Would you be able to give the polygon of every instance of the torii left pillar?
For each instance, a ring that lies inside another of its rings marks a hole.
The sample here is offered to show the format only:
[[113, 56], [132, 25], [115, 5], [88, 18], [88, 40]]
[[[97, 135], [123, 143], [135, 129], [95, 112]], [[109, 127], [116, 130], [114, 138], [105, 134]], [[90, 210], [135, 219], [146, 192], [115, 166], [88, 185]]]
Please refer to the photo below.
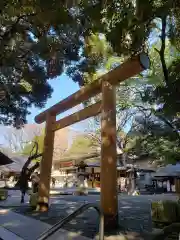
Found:
[[105, 227], [106, 230], [111, 230], [118, 227], [118, 207], [117, 184], [117, 162], [116, 139], [116, 94], [115, 87], [105, 80], [102, 84], [102, 108], [101, 131], [101, 173], [100, 177], [101, 181], [101, 205], [102, 211], [104, 215]]
[[48, 114], [46, 118], [46, 125], [44, 143], [43, 155], [42, 157], [40, 171], [40, 178], [38, 196], [38, 203], [37, 210], [43, 212], [48, 210], [49, 202], [50, 185], [51, 179], [52, 160], [53, 158], [54, 140], [54, 136], [53, 125], [54, 124], [56, 120], [56, 116], [51, 116], [53, 115]]

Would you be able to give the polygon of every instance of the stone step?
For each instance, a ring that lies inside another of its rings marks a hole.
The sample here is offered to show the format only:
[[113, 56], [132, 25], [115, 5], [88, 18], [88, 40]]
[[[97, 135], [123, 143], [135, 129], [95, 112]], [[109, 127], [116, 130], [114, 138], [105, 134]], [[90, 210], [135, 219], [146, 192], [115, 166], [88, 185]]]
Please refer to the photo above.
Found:
[[10, 231], [5, 228], [4, 228], [0, 226], [0, 240], [25, 240], [23, 239]]
[[49, 226], [51, 225], [42, 222], [38, 220], [33, 219], [14, 212], [10, 210], [6, 209], [0, 209], [0, 226], [8, 230], [17, 235], [23, 239], [29, 240], [36, 239], [41, 233], [51, 227]]
[[61, 231], [58, 231], [50, 237], [49, 236], [48, 240], [89, 240], [91, 239], [84, 236], [82, 236], [78, 233], [72, 232], [67, 231], [63, 229], [59, 230]]
[[[117, 234], [106, 236], [105, 234], [104, 240], [143, 240], [143, 239], [138, 233], [130, 232], [129, 233], [123, 234]], [[94, 240], [98, 240], [99, 238], [99, 236], [97, 235]]]
[[[48, 224], [40, 221], [33, 218], [29, 217], [19, 214], [7, 209], [0, 209], [0, 227], [1, 225], [2, 234], [6, 234], [11, 233], [15, 237], [11, 240], [36, 240], [43, 232], [48, 230], [48, 229], [52, 226]], [[47, 239], [52, 240], [75, 239], [84, 240], [88, 240], [89, 238], [84, 237], [79, 234], [67, 231], [63, 229], [60, 229], [60, 230]], [[0, 234], [0, 239], [6, 240], [10, 240], [12, 239], [10, 238], [1, 238], [4, 236], [2, 235], [1, 237], [1, 231]]]

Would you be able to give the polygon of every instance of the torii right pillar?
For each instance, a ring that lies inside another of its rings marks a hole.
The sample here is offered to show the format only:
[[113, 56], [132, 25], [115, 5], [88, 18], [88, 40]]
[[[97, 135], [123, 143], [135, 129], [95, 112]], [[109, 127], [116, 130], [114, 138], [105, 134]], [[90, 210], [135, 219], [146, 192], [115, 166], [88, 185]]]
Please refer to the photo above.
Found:
[[102, 85], [102, 105], [101, 128], [101, 176], [100, 174], [101, 182], [101, 205], [102, 211], [104, 215], [105, 227], [106, 230], [116, 228], [118, 225], [118, 206], [117, 183], [117, 167], [116, 132], [116, 94], [115, 87], [108, 82], [103, 80]]

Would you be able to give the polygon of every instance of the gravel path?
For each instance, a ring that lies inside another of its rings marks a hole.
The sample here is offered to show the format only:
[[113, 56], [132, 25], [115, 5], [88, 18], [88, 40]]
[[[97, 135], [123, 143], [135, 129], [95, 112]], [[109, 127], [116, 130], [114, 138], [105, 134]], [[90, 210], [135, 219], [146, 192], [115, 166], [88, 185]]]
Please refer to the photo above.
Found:
[[[134, 197], [130, 196], [119, 196], [119, 224], [121, 227], [120, 231], [125, 230], [130, 232], [134, 232], [137, 236], [129, 239], [141, 239], [138, 233], [142, 232], [142, 228], [147, 231], [152, 231], [152, 226], [150, 212], [150, 204], [152, 200], [169, 199], [174, 199], [174, 196], [158, 195], [148, 195], [142, 196], [143, 195]], [[87, 202], [95, 202], [99, 203], [99, 195], [91, 195], [86, 197], [84, 196], [79, 197], [77, 196], [57, 196], [51, 199], [51, 206], [48, 213], [39, 213], [33, 212], [28, 211], [28, 206], [13, 207], [11, 209], [17, 212], [34, 218], [43, 221], [52, 225], [56, 223], [71, 213], [76, 209], [83, 204]], [[99, 218], [97, 213], [92, 209], [88, 210], [69, 223], [63, 228], [69, 231], [79, 232], [80, 234], [90, 238], [94, 238], [98, 231]]]

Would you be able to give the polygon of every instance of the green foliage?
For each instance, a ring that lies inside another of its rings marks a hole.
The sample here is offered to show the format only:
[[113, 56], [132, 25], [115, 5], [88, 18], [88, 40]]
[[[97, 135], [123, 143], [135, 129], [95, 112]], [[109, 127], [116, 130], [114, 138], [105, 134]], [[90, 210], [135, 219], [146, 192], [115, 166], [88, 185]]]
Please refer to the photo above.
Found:
[[1, 187], [0, 192], [0, 201], [3, 201], [7, 199], [8, 197], [8, 190], [6, 189], [2, 189]]
[[[10, 31], [10, 36], [3, 35], [0, 54], [0, 64], [3, 55], [5, 71], [1, 68], [3, 79], [2, 90], [6, 92], [10, 89], [11, 97], [5, 108], [1, 108], [2, 122], [9, 123], [14, 122], [19, 123], [19, 119], [24, 123], [28, 108], [32, 104], [42, 107], [52, 92], [47, 82], [47, 78], [56, 76], [62, 72], [67, 65], [67, 74], [81, 86], [91, 83], [104, 73], [114, 68], [130, 56], [138, 53], [143, 50], [148, 51], [152, 62], [151, 69], [142, 74], [135, 79], [133, 78], [122, 84], [117, 91], [117, 123], [118, 132], [123, 132], [127, 125], [131, 125], [128, 134], [120, 137], [124, 150], [140, 154], [145, 152], [154, 157], [166, 161], [176, 161], [179, 157], [180, 138], [179, 131], [180, 124], [179, 119], [179, 97], [180, 93], [179, 80], [179, 51], [180, 47], [179, 36], [180, 22], [178, 11], [180, 10], [177, 1], [169, 0], [164, 1], [160, 0], [137, 0], [107, 1], [103, 3], [97, 0], [92, 2], [84, 1], [77, 1], [73, 7], [69, 3], [65, 5], [55, 1], [51, 2], [31, 1], [31, 3], [18, 5], [18, 1], [14, 7], [16, 11], [12, 12], [12, 5], [8, 1], [7, 8], [3, 9], [2, 20], [4, 26], [11, 28], [17, 20], [15, 33]], [[76, 152], [80, 148], [88, 149], [91, 145], [86, 139], [78, 141], [69, 152]], [[19, 13], [28, 14], [20, 20], [16, 18]], [[99, 100], [99, 95], [90, 102]], [[127, 137], [131, 142], [127, 146]], [[4, 84], [4, 76], [8, 84]], [[18, 109], [17, 104], [21, 105]]]
[[80, 86], [91, 83], [91, 82], [95, 80], [102, 74], [100, 70], [104, 70], [104, 66], [108, 63], [107, 67], [110, 68], [115, 61], [119, 62], [119, 58], [116, 59], [113, 55], [113, 52], [111, 47], [106, 40], [106, 38], [101, 34], [95, 33], [91, 33], [90, 36], [86, 36], [84, 40], [84, 43], [81, 55], [80, 56], [80, 60], [78, 64], [70, 66], [67, 70], [68, 75], [76, 82], [77, 82], [81, 85]]
[[[26, 145], [25, 146], [21, 154], [26, 155], [24, 156], [29, 156], [31, 152], [31, 155], [35, 154], [36, 153], [36, 149], [34, 148], [33, 152], [30, 151], [32, 151], [34, 144], [34, 142], [38, 143], [38, 150], [37, 154], [43, 153], [44, 141], [44, 134], [43, 134], [39, 136], [35, 136], [31, 143], [30, 143]], [[40, 161], [41, 159], [42, 158], [38, 158], [34, 161]]]
[[[37, 107], [43, 107], [47, 99], [51, 96], [52, 90], [46, 79], [55, 77], [62, 73], [64, 66], [68, 66], [67, 71], [74, 81], [78, 82], [80, 86], [92, 82], [106, 67], [106, 72], [114, 67], [114, 63], [119, 64], [126, 57], [130, 55], [135, 54], [142, 50], [148, 50], [149, 42], [153, 42], [154, 37], [159, 36], [159, 27], [161, 19], [166, 17], [168, 26], [166, 34], [169, 38], [171, 44], [179, 47], [179, 16], [177, 13], [180, 7], [175, 0], [175, 4], [173, 0], [162, 1], [148, 0], [145, 5], [144, 0], [136, 0], [108, 1], [102, 4], [102, 1], [89, 2], [85, 1], [76, 1], [72, 4], [68, 1], [64, 1], [60, 2], [55, 0], [48, 2], [34, 0], [29, 2], [25, 2], [9, 0], [0, 4], [1, 16], [1, 26], [0, 33], [1, 37], [0, 58], [0, 92], [3, 98], [1, 102], [0, 123], [20, 125], [26, 122], [27, 108], [33, 104]], [[171, 87], [171, 92], [175, 93], [174, 83]], [[174, 65], [178, 70], [178, 63], [174, 61]], [[169, 101], [167, 96], [163, 98], [165, 102]]]
[[178, 222], [179, 218], [178, 214], [179, 210], [179, 204], [175, 201], [171, 201], [168, 200], [164, 201], [152, 202], [151, 206], [152, 212], [152, 221], [166, 223], [171, 223]]
[[[165, 43], [161, 35], [161, 39], [156, 41], [152, 45], [149, 53], [151, 60], [151, 70], [147, 71], [147, 73], [142, 76], [142, 81], [144, 81], [144, 86], [143, 88], [139, 86], [138, 90], [140, 91], [141, 99], [141, 113], [139, 113], [134, 122], [133, 134], [136, 138], [133, 143], [134, 145], [131, 150], [134, 154], [141, 155], [145, 154], [150, 156], [154, 159], [158, 159], [162, 164], [167, 163], [174, 163], [180, 160], [180, 139], [179, 128], [180, 124], [178, 114], [179, 110], [179, 101], [178, 97], [179, 93], [179, 72], [178, 68], [179, 60], [179, 52], [171, 43], [165, 35]], [[164, 43], [164, 49], [161, 47]], [[162, 28], [159, 29], [161, 34]]]
[[66, 157], [75, 155], [82, 154], [88, 154], [91, 150], [93, 148], [92, 144], [92, 140], [85, 135], [79, 135], [81, 136], [77, 136], [74, 140], [70, 148], [65, 154], [64, 156]]
[[179, 23], [180, 23], [178, 14], [179, 8], [178, 2], [171, 0], [162, 1], [148, 0], [134, 0], [136, 1], [129, 0], [125, 0], [119, 1], [115, 0], [113, 1], [106, 1], [103, 3], [100, 1], [90, 2], [82, 1], [81, 9], [82, 13], [86, 16], [86, 26], [90, 26], [91, 31], [104, 33], [107, 39], [111, 44], [113, 48], [114, 52], [121, 56], [126, 55], [131, 55], [136, 53], [142, 50], [147, 49], [147, 42], [152, 35], [152, 31], [154, 30], [157, 21], [165, 16], [168, 16], [168, 25], [169, 23], [168, 35], [172, 43], [177, 45], [179, 41], [177, 37], [179, 33]]
[[49, 78], [53, 78], [61, 74], [64, 69], [64, 66], [72, 61], [77, 61], [79, 49], [82, 43], [80, 37], [83, 30], [81, 26], [76, 22], [74, 14], [67, 7], [63, 2], [55, 1], [39, 1], [35, 0], [29, 1], [16, 1], [9, 0], [5, 1], [1, 1], [0, 8], [1, 13], [0, 20], [1, 24], [0, 29], [0, 89], [1, 96], [0, 113], [0, 124], [14, 124], [17, 128], [26, 122], [26, 117], [29, 113], [27, 109], [33, 105], [40, 108], [44, 107], [47, 99], [51, 97], [52, 89], [47, 81]]
[[180, 160], [180, 152], [179, 147], [177, 141], [171, 141], [165, 138], [157, 136], [153, 136], [149, 135], [146, 134], [146, 135], [134, 137], [128, 150], [129, 153], [140, 157], [143, 156], [149, 156], [149, 157], [152, 161], [156, 161], [160, 165], [169, 164], [169, 163], [173, 164]]

